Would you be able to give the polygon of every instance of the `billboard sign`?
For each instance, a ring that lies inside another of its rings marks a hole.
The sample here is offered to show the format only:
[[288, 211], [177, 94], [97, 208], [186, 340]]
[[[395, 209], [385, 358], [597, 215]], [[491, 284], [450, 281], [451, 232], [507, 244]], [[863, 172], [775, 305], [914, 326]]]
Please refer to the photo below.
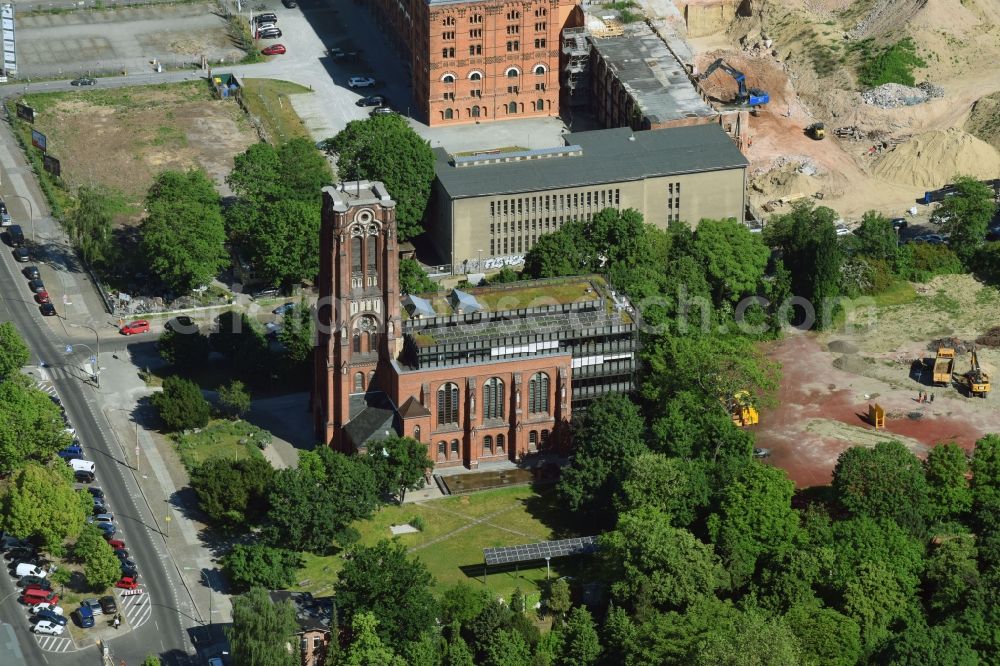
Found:
[[58, 177], [61, 176], [61, 166], [58, 159], [47, 154], [43, 156], [43, 165], [44, 169], [53, 175]]
[[11, 3], [0, 4], [0, 28], [2, 28], [3, 66], [3, 77], [16, 75], [17, 71], [15, 40], [14, 15], [14, 5]]
[[34, 112], [33, 108], [21, 103], [16, 103], [16, 116], [32, 124], [34, 121]]
[[44, 152], [47, 148], [47, 139], [45, 135], [40, 132], [36, 130], [32, 130], [31, 134], [32, 138], [32, 145], [37, 148], [38, 148]]

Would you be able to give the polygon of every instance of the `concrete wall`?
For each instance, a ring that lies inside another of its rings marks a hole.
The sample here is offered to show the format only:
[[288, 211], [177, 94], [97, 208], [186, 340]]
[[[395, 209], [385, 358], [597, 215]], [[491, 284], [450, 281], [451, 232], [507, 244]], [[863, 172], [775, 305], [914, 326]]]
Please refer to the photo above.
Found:
[[675, 0], [675, 3], [684, 15], [689, 37], [699, 37], [726, 30], [735, 17], [742, 0], [704, 0], [693, 2], [685, 2], [681, 0]]

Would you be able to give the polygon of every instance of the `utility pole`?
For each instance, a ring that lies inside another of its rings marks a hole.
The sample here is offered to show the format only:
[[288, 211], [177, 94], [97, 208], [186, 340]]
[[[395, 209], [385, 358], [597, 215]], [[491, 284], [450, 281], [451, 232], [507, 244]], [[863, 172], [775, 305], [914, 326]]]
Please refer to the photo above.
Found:
[[139, 425], [137, 421], [135, 423], [135, 443], [136, 465], [136, 473], [139, 474], [140, 451], [139, 440]]

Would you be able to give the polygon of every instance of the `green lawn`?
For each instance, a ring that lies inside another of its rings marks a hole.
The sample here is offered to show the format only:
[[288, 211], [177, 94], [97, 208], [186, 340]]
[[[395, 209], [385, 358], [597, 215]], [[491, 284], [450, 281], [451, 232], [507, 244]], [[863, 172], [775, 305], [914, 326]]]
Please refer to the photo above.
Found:
[[904, 281], [898, 281], [891, 287], [885, 291], [873, 296], [877, 307], [885, 307], [905, 304], [914, 300], [917, 295], [912, 283]]
[[174, 437], [182, 462], [189, 471], [199, 464], [212, 457], [243, 458], [262, 455], [255, 441], [263, 437], [270, 440], [270, 434], [245, 421], [216, 420], [212, 422], [205, 428], [197, 432], [186, 434], [179, 434]]
[[[423, 532], [401, 535], [395, 538], [410, 550], [412, 555], [422, 560], [434, 577], [434, 593], [440, 593], [444, 588], [459, 582], [483, 585], [483, 548], [524, 544], [571, 536], [558, 522], [560, 515], [552, 488], [539, 493], [528, 487], [513, 487], [415, 504], [385, 507], [369, 520], [353, 525], [362, 534], [360, 544], [371, 545], [382, 539], [392, 538], [388, 526], [406, 523], [417, 515], [427, 524]], [[304, 567], [299, 571], [297, 589], [311, 591], [316, 594], [327, 594], [331, 592], [343, 560], [339, 555], [322, 557], [306, 554]], [[489, 572], [487, 579], [489, 589], [507, 599], [517, 586], [524, 592], [538, 595], [539, 585], [546, 577], [545, 565], [520, 567], [517, 572]], [[579, 570], [581, 563], [570, 560], [552, 562], [552, 576]]]
[[266, 79], [243, 79], [242, 84], [242, 99], [251, 115], [261, 120], [265, 128], [267, 135], [274, 144], [280, 144], [297, 137], [310, 137], [308, 132], [292, 106], [288, 95], [310, 93], [311, 89], [292, 82]]

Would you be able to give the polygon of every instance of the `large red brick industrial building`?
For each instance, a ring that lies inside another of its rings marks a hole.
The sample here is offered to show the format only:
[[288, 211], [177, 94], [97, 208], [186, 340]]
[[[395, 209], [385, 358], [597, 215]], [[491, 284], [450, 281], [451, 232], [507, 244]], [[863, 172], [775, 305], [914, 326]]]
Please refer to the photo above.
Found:
[[362, 181], [324, 188], [319, 286], [318, 337], [312, 410], [319, 439], [345, 451], [356, 451], [396, 433], [425, 443], [435, 465], [477, 467], [482, 462], [515, 460], [559, 442], [574, 411], [607, 392], [627, 392], [633, 388], [636, 321], [634, 308], [599, 276], [528, 282], [464, 291], [440, 292], [423, 297], [399, 294], [395, 203], [382, 183]]
[[367, 0], [377, 19], [409, 64], [415, 103], [430, 126], [522, 117], [559, 115], [560, 82], [560, 36], [563, 28], [581, 24], [582, 16], [576, 0], [525, 0], [502, 2], [495, 0]]

